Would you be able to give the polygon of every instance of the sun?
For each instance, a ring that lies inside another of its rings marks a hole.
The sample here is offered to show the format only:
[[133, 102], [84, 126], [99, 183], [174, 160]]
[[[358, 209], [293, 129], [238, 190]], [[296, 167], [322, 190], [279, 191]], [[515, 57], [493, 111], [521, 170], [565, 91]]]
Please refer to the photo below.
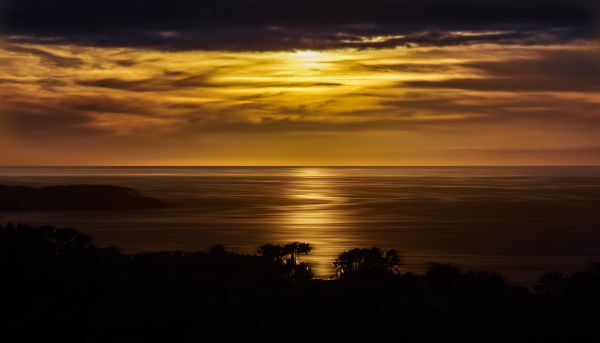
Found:
[[300, 59], [312, 60], [313, 59], [320, 57], [321, 55], [318, 51], [308, 50], [297, 50], [299, 51], [294, 51], [293, 54], [296, 57]]
[[308, 67], [315, 67], [319, 65], [322, 61], [324, 57], [324, 54], [320, 52], [311, 50], [298, 50], [290, 53], [289, 58], [293, 63], [299, 66]]

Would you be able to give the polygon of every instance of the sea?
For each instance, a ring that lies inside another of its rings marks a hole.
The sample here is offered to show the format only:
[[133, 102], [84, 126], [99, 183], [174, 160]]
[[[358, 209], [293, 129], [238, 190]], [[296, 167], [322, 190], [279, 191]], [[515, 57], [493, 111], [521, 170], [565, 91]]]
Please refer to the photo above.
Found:
[[377, 247], [397, 250], [402, 257], [402, 269], [406, 272], [423, 272], [432, 263], [452, 263], [464, 270], [481, 270], [499, 272], [511, 284], [534, 285], [543, 273], [554, 272], [570, 273], [586, 269], [593, 262], [600, 262], [600, 167], [0, 167], [0, 184], [36, 186], [82, 184], [104, 184], [130, 187], [145, 195], [166, 201], [171, 205], [164, 209], [108, 211], [0, 211], [0, 223], [15, 222], [73, 228], [90, 235], [98, 246], [115, 246], [127, 253], [151, 251], [198, 251], [220, 244], [237, 253], [255, 253], [258, 247], [267, 243], [306, 242], [313, 246], [313, 251], [303, 259], [310, 263], [317, 276], [326, 279], [334, 274], [332, 263], [338, 254], [351, 248]]

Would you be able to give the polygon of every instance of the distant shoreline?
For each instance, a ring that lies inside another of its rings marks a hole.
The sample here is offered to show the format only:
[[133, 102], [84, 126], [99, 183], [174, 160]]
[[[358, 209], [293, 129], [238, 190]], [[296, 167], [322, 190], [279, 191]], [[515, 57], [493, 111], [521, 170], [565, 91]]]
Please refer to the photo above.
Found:
[[108, 185], [91, 185], [80, 184], [76, 185], [60, 185], [37, 188], [25, 186], [5, 185], [0, 185], [0, 210], [58, 210], [62, 211], [75, 210], [119, 210], [142, 209], [154, 209], [168, 207], [167, 203], [160, 200], [144, 196], [131, 188]]

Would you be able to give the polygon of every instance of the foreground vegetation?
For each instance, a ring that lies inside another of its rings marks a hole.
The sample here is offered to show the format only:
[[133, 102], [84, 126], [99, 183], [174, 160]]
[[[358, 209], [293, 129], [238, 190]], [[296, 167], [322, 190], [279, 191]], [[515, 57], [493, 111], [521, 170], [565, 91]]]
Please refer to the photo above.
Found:
[[311, 341], [403, 342], [457, 339], [482, 342], [581, 340], [596, 337], [596, 323], [600, 316], [600, 267], [592, 265], [589, 270], [571, 275], [546, 274], [534, 289], [507, 285], [501, 276], [488, 272], [461, 271], [449, 264], [434, 264], [422, 275], [403, 272], [400, 258], [394, 250], [384, 251], [377, 248], [351, 250], [343, 253], [333, 262], [337, 274], [330, 280], [314, 279], [309, 265], [301, 262], [301, 256], [310, 253], [311, 247], [305, 243], [263, 246], [253, 255], [235, 254], [218, 245], [202, 253], [162, 252], [127, 255], [114, 248], [97, 248], [89, 237], [74, 230], [9, 224], [0, 228], [0, 252], [2, 311], [6, 319], [2, 323], [2, 334], [18, 334], [22, 342], [39, 336], [45, 339], [60, 337], [63, 341], [91, 342], [192, 341], [304, 342]]

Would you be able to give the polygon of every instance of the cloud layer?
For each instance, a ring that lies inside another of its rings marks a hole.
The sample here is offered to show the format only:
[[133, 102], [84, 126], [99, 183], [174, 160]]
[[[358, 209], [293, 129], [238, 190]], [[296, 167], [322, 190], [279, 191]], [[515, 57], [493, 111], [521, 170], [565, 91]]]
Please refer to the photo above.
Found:
[[599, 1], [582, 0], [286, 0], [133, 0], [0, 0], [0, 164], [600, 164], [600, 84]]
[[4, 149], [3, 163], [45, 163], [46, 159], [59, 163], [124, 164], [445, 164], [515, 163], [578, 164], [600, 163], [597, 129], [600, 125], [600, 48], [593, 41], [556, 45], [511, 45], [489, 44], [462, 46], [353, 50], [274, 52], [149, 51], [131, 48], [105, 48], [58, 45], [7, 43], [0, 51], [0, 124]]
[[388, 48], [407, 45], [432, 46], [474, 44], [483, 42], [533, 44], [548, 44], [593, 37], [597, 28], [600, 7], [596, 1], [576, 0], [494, 0], [484, 1], [462, 0], [352, 0], [348, 1], [332, 0], [218, 0], [132, 1], [110, 0], [93, 0], [87, 1], [65, 0], [50, 1], [38, 0], [5, 0], [0, 7], [2, 30], [13, 42], [76, 44], [88, 46], [158, 48], [173, 50], [273, 50], [361, 48]]

